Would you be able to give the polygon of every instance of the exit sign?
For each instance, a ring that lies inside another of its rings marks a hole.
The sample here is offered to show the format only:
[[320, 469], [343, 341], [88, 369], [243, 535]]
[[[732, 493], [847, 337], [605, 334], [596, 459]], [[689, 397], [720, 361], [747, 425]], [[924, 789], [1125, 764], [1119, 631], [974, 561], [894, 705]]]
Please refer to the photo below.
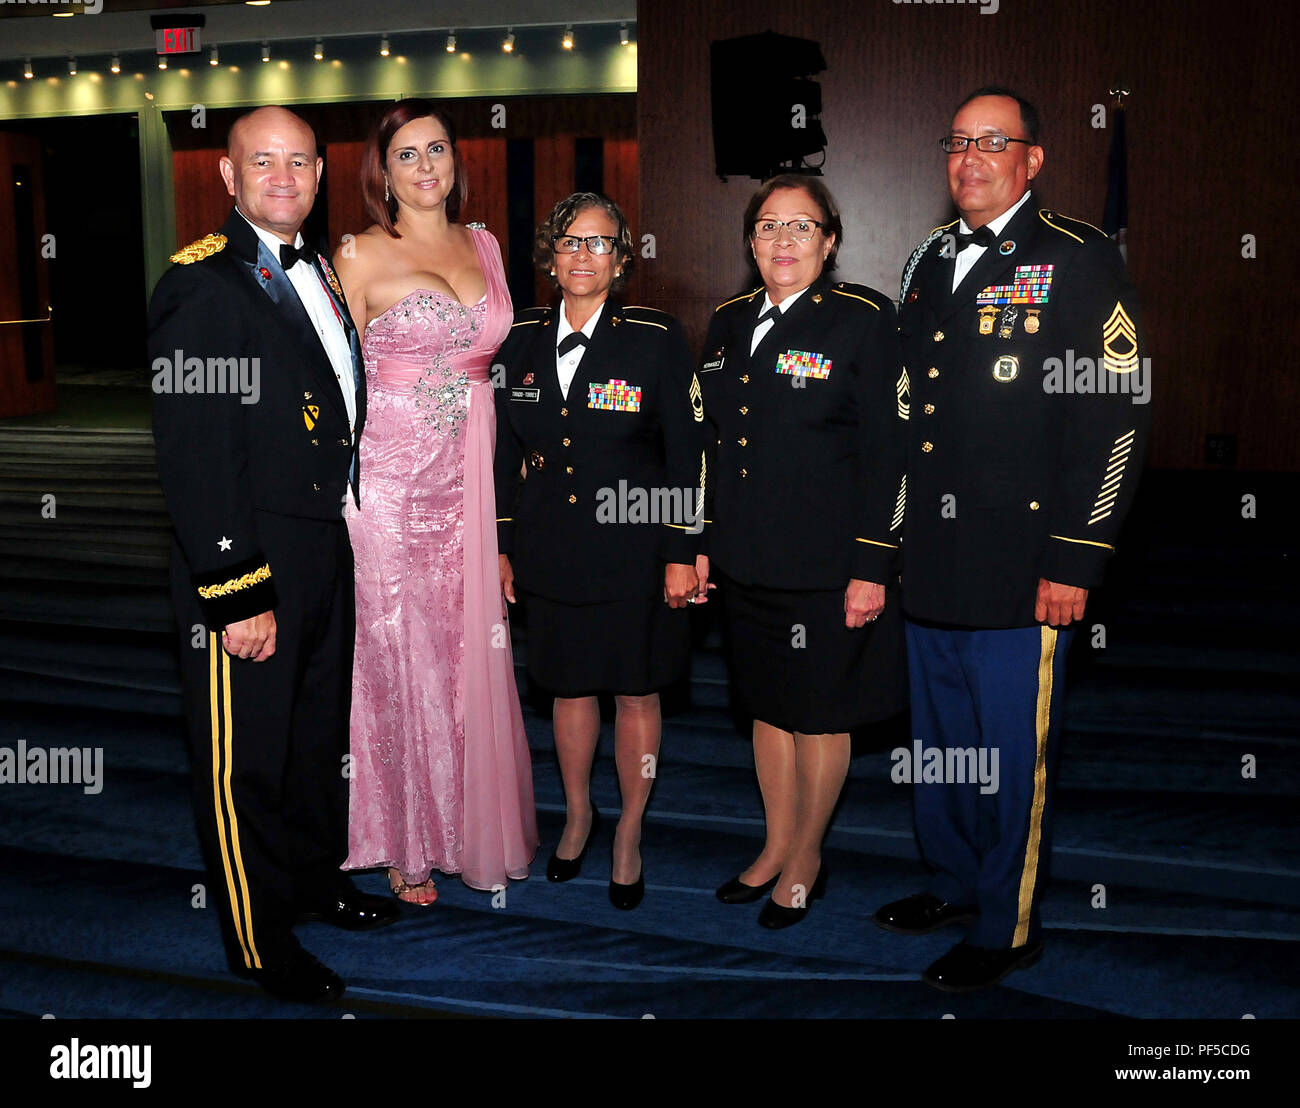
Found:
[[161, 55], [191, 53], [200, 51], [200, 28], [196, 26], [159, 28], [155, 30], [156, 54]]

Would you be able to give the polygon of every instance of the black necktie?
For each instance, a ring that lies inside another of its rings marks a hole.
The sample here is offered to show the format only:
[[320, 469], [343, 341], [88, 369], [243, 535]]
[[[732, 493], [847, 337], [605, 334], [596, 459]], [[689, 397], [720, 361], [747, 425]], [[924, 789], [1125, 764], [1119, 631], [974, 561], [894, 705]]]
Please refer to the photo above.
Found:
[[311, 265], [312, 253], [305, 245], [301, 249], [289, 244], [282, 243], [279, 248], [279, 258], [281, 266], [286, 272], [301, 259]]
[[969, 234], [958, 232], [953, 235], [957, 243], [957, 253], [972, 245], [988, 248], [994, 245], [996, 236], [986, 224]]
[[775, 320], [779, 318], [781, 314], [780, 308], [774, 305], [761, 314], [755, 324], [755, 330], [768, 320]]
[[587, 339], [584, 333], [578, 331], [571, 333], [559, 342], [558, 347], [558, 357], [563, 358], [578, 346], [586, 347]]

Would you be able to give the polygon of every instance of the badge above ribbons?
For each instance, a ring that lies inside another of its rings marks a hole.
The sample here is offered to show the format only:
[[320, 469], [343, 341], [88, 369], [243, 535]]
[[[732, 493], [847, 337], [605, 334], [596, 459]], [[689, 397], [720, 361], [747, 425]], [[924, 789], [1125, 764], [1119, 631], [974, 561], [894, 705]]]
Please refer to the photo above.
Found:
[[810, 377], [823, 380], [828, 378], [833, 361], [820, 353], [789, 350], [779, 356], [774, 370], [778, 373], [802, 377]]

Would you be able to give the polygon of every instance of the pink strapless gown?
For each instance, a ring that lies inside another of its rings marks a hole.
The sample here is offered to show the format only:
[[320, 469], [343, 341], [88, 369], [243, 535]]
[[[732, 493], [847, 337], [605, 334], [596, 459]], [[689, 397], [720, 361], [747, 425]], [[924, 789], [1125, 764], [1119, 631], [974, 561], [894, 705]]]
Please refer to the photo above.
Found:
[[496, 423], [489, 366], [512, 321], [512, 309], [498, 245], [490, 232], [472, 230], [488, 292], [473, 309], [442, 293], [416, 290], [370, 323], [363, 340], [368, 412], [360, 447], [362, 507], [348, 503], [345, 513], [355, 554], [357, 619], [352, 702], [349, 854], [342, 869], [394, 866], [410, 880], [424, 880], [432, 870], [460, 874], [465, 884], [483, 891], [526, 876], [538, 846], [530, 757], [515, 683], [511, 642], [500, 595], [493, 470]]

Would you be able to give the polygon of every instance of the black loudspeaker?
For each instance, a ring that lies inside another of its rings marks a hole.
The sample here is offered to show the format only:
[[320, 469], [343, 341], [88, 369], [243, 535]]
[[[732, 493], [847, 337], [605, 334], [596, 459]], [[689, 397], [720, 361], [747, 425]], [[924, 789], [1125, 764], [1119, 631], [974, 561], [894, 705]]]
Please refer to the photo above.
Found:
[[[821, 110], [821, 89], [812, 76], [827, 69], [818, 43], [769, 32], [714, 42], [710, 46], [713, 139], [716, 171], [720, 177], [741, 176], [764, 179], [782, 171], [820, 175], [827, 139], [818, 117]], [[808, 165], [807, 157], [821, 154], [815, 164]]]

